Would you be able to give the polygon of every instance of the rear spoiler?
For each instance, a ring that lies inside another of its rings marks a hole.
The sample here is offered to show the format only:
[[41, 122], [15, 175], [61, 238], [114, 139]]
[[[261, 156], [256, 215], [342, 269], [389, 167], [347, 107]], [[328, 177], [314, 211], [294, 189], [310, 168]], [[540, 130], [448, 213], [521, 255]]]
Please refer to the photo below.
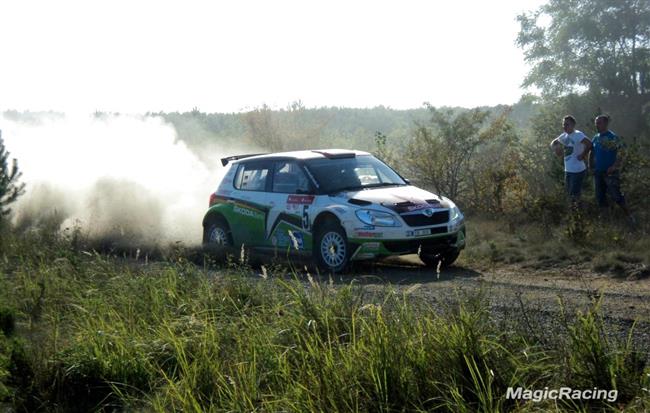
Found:
[[249, 154], [237, 155], [226, 157], [221, 159], [222, 166], [226, 166], [229, 162], [241, 159], [262, 155], [266, 155], [268, 153], [260, 153], [256, 154]]

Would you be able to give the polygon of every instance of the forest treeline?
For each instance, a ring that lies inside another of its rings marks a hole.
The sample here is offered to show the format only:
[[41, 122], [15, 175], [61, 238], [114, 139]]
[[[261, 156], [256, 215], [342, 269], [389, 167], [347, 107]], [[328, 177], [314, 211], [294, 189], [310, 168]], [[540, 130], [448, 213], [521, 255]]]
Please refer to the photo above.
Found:
[[[154, 113], [174, 125], [180, 138], [200, 155], [206, 146], [217, 144], [228, 152], [252, 150], [273, 151], [334, 147], [367, 150], [380, 157], [417, 184], [444, 194], [456, 200], [467, 210], [478, 213], [522, 213], [524, 217], [556, 222], [561, 218], [565, 203], [563, 183], [563, 165], [550, 151], [548, 143], [562, 132], [561, 123], [563, 115], [572, 114], [578, 119], [578, 128], [591, 137], [596, 132], [593, 123], [596, 115], [605, 113], [611, 116], [611, 127], [626, 143], [624, 177], [631, 204], [640, 206], [650, 186], [650, 167], [648, 160], [650, 137], [650, 108], [619, 96], [587, 93], [574, 93], [557, 97], [540, 97], [526, 94], [516, 104], [474, 108], [437, 108], [426, 104], [417, 109], [399, 110], [383, 107], [365, 109], [343, 108], [306, 108], [298, 102], [280, 110], [263, 106], [250, 112], [227, 114], [202, 112], [198, 109], [183, 113]], [[589, 182], [585, 183], [586, 197], [590, 197]]]

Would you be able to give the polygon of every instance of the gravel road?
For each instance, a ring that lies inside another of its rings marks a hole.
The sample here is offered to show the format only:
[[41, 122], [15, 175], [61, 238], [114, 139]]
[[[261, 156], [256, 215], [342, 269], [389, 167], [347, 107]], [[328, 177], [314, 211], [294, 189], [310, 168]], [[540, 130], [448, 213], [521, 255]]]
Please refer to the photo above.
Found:
[[600, 305], [608, 333], [617, 338], [625, 339], [634, 325], [633, 340], [641, 350], [648, 352], [650, 359], [650, 278], [635, 280], [619, 279], [578, 267], [543, 270], [535, 270], [514, 266], [504, 266], [478, 270], [460, 265], [442, 271], [438, 274], [435, 270], [423, 267], [416, 256], [404, 256], [380, 263], [357, 266], [352, 273], [339, 276], [335, 279], [336, 284], [353, 282], [361, 285], [369, 292], [378, 291], [390, 286], [400, 293], [407, 293], [415, 299], [442, 307], [458, 300], [460, 296], [480, 294], [488, 301], [492, 317], [505, 325], [509, 322], [527, 326], [542, 339], [547, 335], [564, 332], [566, 327], [562, 325], [562, 310], [571, 318], [579, 311], [585, 312], [596, 300], [600, 300]]

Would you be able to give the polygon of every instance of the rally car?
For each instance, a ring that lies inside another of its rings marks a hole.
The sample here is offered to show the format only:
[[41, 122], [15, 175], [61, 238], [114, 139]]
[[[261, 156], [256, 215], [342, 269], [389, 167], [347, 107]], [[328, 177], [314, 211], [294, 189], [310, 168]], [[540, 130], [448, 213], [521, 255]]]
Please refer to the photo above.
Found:
[[249, 248], [260, 252], [296, 254], [313, 258], [316, 264], [325, 271], [340, 272], [352, 261], [377, 259], [389, 256], [417, 253], [426, 266], [448, 266], [454, 262], [465, 245], [465, 227], [463, 214], [451, 200], [416, 187], [379, 159], [366, 152], [334, 149], [233, 156], [221, 160], [226, 172], [217, 189], [210, 197], [208, 210], [203, 220], [203, 243], [208, 248]]

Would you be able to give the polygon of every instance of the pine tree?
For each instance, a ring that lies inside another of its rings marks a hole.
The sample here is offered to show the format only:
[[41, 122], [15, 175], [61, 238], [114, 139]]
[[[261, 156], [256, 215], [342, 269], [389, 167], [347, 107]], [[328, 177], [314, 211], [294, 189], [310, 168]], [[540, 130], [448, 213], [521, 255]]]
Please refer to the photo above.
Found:
[[17, 182], [21, 176], [21, 173], [18, 168], [17, 160], [14, 157], [10, 166], [9, 159], [10, 153], [6, 151], [0, 130], [0, 218], [7, 216], [11, 210], [8, 206], [18, 198], [24, 191], [25, 184]]

